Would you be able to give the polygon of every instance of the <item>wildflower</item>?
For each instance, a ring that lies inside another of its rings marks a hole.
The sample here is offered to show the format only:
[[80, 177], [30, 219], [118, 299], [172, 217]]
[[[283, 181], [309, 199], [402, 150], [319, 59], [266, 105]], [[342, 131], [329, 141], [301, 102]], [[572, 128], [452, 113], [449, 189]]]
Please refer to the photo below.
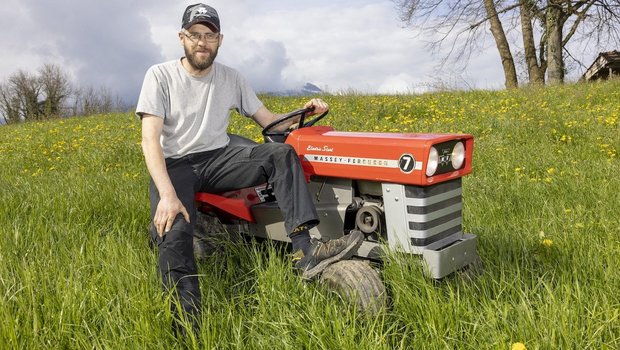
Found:
[[513, 343], [511, 347], [511, 350], [527, 350], [526, 346], [523, 343], [519, 342], [515, 342], [517, 343]]
[[543, 239], [541, 243], [542, 243], [543, 246], [547, 247], [551, 247], [553, 245], [553, 241], [551, 239], [545, 238], [547, 239]]

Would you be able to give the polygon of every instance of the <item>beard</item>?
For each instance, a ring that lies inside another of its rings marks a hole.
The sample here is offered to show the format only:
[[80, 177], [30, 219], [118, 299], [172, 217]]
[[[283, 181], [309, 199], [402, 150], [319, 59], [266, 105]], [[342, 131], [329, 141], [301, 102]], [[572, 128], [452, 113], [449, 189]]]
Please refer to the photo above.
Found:
[[184, 48], [186, 58], [188, 62], [194, 69], [202, 71], [209, 68], [213, 63], [217, 55], [219, 47], [217, 47], [213, 50], [207, 49], [209, 48], [205, 48], [200, 52], [208, 52], [209, 54], [208, 56], [202, 59], [198, 57], [198, 47], [192, 50], [186, 46]]

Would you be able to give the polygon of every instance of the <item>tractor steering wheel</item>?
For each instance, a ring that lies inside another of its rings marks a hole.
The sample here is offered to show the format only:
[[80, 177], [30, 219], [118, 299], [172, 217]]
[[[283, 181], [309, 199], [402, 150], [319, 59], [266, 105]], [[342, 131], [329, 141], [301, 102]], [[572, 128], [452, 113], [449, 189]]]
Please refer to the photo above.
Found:
[[278, 131], [272, 131], [275, 127], [286, 121], [298, 116], [300, 116], [299, 121], [297, 128], [309, 127], [313, 125], [320, 120], [325, 117], [329, 112], [327, 111], [316, 117], [310, 120], [306, 121], [305, 120], [306, 115], [314, 110], [314, 106], [293, 111], [281, 116], [281, 117], [264, 127], [262, 131], [262, 135], [264, 136], [266, 141], [273, 142], [283, 142], [292, 130]]

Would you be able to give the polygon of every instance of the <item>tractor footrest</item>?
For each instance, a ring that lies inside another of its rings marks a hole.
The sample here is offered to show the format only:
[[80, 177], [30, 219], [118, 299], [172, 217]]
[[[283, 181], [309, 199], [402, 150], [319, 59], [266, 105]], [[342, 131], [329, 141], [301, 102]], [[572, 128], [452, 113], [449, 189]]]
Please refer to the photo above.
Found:
[[424, 261], [427, 266], [427, 271], [430, 276], [435, 279], [440, 279], [468, 265], [476, 259], [477, 255], [476, 244], [477, 240], [477, 236], [472, 234], [464, 234], [462, 237], [448, 245], [433, 247], [433, 244], [426, 246], [422, 254]]

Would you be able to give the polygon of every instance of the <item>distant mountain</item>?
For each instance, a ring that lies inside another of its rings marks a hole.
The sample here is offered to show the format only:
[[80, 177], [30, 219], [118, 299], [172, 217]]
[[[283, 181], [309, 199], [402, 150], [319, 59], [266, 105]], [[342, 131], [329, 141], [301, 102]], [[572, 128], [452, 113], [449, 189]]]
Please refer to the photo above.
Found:
[[315, 94], [320, 94], [324, 92], [320, 89], [320, 88], [315, 85], [311, 83], [306, 83], [301, 89], [304, 95]]
[[319, 94], [323, 94], [325, 92], [317, 86], [311, 83], [305, 83], [302, 87], [293, 89], [285, 90], [287, 91], [270, 92], [267, 94], [278, 96], [303, 96]]

